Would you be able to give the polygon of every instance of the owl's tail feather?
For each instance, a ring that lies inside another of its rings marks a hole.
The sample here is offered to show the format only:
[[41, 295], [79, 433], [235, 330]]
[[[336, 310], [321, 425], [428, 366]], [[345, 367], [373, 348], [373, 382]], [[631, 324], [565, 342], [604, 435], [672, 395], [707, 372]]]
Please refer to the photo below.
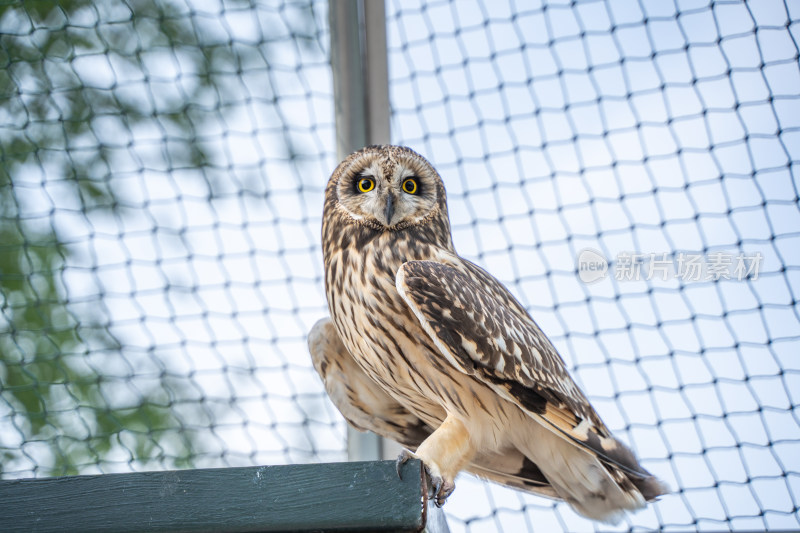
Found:
[[[606, 437], [615, 441], [616, 460], [612, 460], [551, 430], [542, 424], [529, 425], [525, 440], [516, 441], [517, 448], [541, 469], [557, 496], [567, 502], [579, 513], [588, 518], [614, 524], [618, 523], [625, 515], [626, 511], [636, 511], [660, 495], [668, 492], [668, 487], [640, 466], [634, 455], [623, 444], [612, 437]], [[627, 456], [625, 461], [619, 461], [622, 456]], [[606, 446], [610, 447], [610, 442], [606, 440]]]
[[640, 467], [640, 472], [641, 472], [647, 475], [645, 477], [635, 476], [628, 476], [628, 477], [647, 502], [655, 501], [659, 496], [669, 493], [670, 489], [668, 485], [648, 472], [648, 471]]
[[554, 469], [547, 466], [545, 473], [557, 493], [579, 513], [589, 518], [613, 524], [619, 523], [624, 517], [626, 511], [635, 511], [645, 506], [647, 500], [620, 468], [601, 463], [597, 458], [577, 447], [571, 446], [562, 452], [563, 462], [560, 468]]
[[[588, 451], [598, 459], [617, 483], [629, 490], [637, 490], [647, 503], [653, 501], [658, 497], [669, 492], [668, 486], [641, 466], [634, 453], [624, 444], [612, 436], [598, 437], [593, 428], [586, 433], [597, 442], [604, 442], [599, 448], [588, 446]], [[585, 442], [580, 444], [585, 447]]]

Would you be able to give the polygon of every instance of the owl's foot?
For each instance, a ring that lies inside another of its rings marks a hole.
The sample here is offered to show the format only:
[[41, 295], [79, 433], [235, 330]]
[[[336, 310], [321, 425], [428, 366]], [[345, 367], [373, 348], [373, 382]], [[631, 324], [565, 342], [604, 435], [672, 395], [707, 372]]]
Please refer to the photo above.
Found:
[[415, 456], [413, 453], [406, 449], [403, 449], [397, 458], [396, 463], [396, 470], [399, 478], [402, 479], [402, 475], [401, 471], [402, 467], [410, 458], [414, 458]]
[[429, 494], [429, 499], [433, 499], [436, 506], [438, 507], [442, 507], [446, 500], [455, 489], [455, 485], [454, 480], [443, 479], [441, 476], [431, 476], [427, 468], [426, 469], [426, 473], [428, 473], [431, 484], [432, 491]]
[[408, 450], [404, 449], [399, 455], [396, 462], [396, 467], [398, 475], [402, 479], [401, 471], [402, 465], [411, 458], [419, 459], [423, 464], [423, 466], [429, 486], [428, 498], [433, 500], [437, 507], [441, 507], [449, 495], [454, 491], [455, 487], [454, 480], [442, 476], [438, 467], [433, 461], [426, 461]]

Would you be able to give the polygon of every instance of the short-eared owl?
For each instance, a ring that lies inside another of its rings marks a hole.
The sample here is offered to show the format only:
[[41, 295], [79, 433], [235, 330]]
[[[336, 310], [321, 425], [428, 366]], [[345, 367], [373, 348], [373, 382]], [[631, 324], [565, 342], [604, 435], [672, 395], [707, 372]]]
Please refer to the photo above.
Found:
[[440, 505], [454, 489], [454, 478], [462, 469], [498, 483], [566, 501], [584, 516], [605, 521], [618, 521], [626, 510], [636, 510], [666, 491], [665, 486], [642, 467], [632, 452], [612, 435], [569, 374], [559, 354], [522, 305], [490, 274], [457, 254], [452, 243], [444, 185], [436, 170], [422, 157], [408, 148], [393, 146], [369, 146], [347, 157], [333, 173], [326, 187], [322, 232], [326, 290], [331, 318], [319, 321], [309, 334], [309, 352], [332, 400], [351, 425], [396, 440], [409, 449], [398, 458], [398, 466], [410, 456], [421, 459], [432, 482], [436, 501]]

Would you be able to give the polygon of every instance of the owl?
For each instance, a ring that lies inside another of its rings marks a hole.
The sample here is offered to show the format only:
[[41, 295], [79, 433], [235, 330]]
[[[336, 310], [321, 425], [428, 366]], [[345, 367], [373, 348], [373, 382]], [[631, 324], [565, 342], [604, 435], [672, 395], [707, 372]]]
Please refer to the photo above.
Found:
[[627, 510], [637, 510], [667, 491], [665, 485], [643, 468], [627, 446], [615, 439], [569, 374], [554, 346], [515, 297], [491, 274], [457, 254], [452, 242], [444, 183], [432, 165], [408, 147], [372, 145], [350, 155], [334, 170], [325, 190], [322, 230], [325, 287], [330, 316], [317, 322], [307, 337], [312, 360], [333, 403], [353, 426], [395, 440], [406, 448], [398, 459], [398, 469], [410, 457], [421, 459], [432, 486], [432, 497], [439, 506], [454, 491], [456, 475], [462, 470], [501, 484], [567, 502], [581, 515], [604, 522], [618, 522]]

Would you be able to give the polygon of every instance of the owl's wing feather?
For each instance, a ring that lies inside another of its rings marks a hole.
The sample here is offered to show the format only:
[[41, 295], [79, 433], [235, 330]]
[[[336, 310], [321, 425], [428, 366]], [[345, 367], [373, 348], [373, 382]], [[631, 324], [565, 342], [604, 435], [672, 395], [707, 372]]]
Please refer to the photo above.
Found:
[[480, 452], [465, 469], [471, 473], [485, 479], [553, 499], [561, 498], [537, 465], [532, 462], [518, 450], [514, 448], [510, 448], [495, 452], [487, 451]]
[[604, 462], [616, 466], [626, 473], [648, 501], [663, 492], [663, 487], [643, 468], [630, 450], [612, 436], [583, 393], [569, 375], [563, 361], [551, 343], [522, 306], [499, 281], [474, 264], [462, 259], [450, 264], [434, 261], [410, 261], [403, 264], [397, 272], [396, 285], [399, 292], [446, 359], [457, 369], [485, 383], [503, 397], [517, 405], [552, 431], [569, 441], [584, 448]]
[[352, 426], [361, 431], [371, 431], [400, 443], [404, 446], [414, 449], [433, 432], [431, 428], [389, 395], [360, 368], [344, 346], [329, 317], [318, 321], [308, 335], [308, 344], [314, 366], [323, 381], [328, 395], [336, 407]]

